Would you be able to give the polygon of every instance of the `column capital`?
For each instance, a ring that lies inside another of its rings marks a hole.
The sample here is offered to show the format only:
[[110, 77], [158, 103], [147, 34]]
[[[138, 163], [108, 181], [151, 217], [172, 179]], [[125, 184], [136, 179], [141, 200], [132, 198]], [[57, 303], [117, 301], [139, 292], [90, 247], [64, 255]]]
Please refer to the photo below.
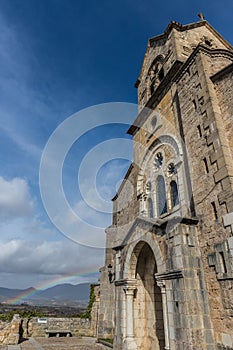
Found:
[[136, 291], [136, 287], [129, 286], [131, 287], [126, 286], [122, 289], [124, 289], [125, 294], [130, 296], [131, 294], [133, 297], [134, 294], [135, 289]]
[[161, 289], [162, 291], [165, 287], [165, 281], [163, 280], [157, 280], [156, 282], [158, 287], [162, 288]]
[[123, 288], [126, 294], [133, 294], [137, 287], [137, 280], [135, 279], [128, 279], [124, 280]]
[[115, 281], [115, 285], [118, 286], [135, 286], [135, 289], [137, 285], [137, 281], [136, 279], [132, 279], [128, 278], [130, 279], [126, 278], [128, 279], [120, 279]]

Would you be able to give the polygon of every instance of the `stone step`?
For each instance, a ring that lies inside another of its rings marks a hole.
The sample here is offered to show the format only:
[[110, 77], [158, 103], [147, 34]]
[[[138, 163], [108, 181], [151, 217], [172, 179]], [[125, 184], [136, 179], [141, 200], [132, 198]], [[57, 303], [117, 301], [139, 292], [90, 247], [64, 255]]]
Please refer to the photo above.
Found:
[[43, 347], [33, 338], [29, 338], [29, 341], [33, 346], [36, 350], [43, 350]]

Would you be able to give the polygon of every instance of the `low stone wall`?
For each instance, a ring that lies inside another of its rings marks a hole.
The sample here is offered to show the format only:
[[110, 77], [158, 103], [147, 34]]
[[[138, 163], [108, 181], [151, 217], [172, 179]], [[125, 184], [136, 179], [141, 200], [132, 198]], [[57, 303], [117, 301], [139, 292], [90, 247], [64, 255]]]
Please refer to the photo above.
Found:
[[91, 320], [88, 318], [53, 318], [49, 317], [41, 318], [35, 317], [28, 319], [27, 318], [21, 319], [19, 315], [14, 315], [14, 316], [11, 322], [4, 321], [0, 321], [0, 344], [4, 344], [11, 345], [18, 344], [21, 338], [34, 337], [46, 337], [46, 330], [51, 330], [57, 331], [61, 330], [70, 332], [72, 336], [86, 336], [97, 337], [97, 325], [99, 314], [99, 286], [97, 285], [94, 289], [94, 301], [92, 306], [91, 315]]
[[42, 337], [46, 336], [46, 330], [53, 330], [57, 331], [61, 330], [69, 330], [73, 336], [83, 336], [81, 335], [90, 336], [95, 336], [95, 331], [91, 326], [91, 322], [89, 319], [79, 318], [38, 318], [36, 317], [29, 320], [25, 319], [24, 318], [22, 327], [23, 329], [23, 337]]
[[19, 343], [19, 341], [21, 330], [21, 323], [22, 321], [19, 315], [14, 315], [14, 316], [11, 322], [0, 321], [0, 344], [3, 344], [14, 345]]
[[21, 338], [34, 337], [46, 337], [46, 330], [57, 331], [70, 331], [72, 336], [96, 336], [96, 323], [86, 318], [39, 318], [35, 317], [30, 319], [21, 319], [18, 314], [14, 316], [11, 322], [4, 321], [0, 321], [0, 344], [4, 344], [11, 345], [18, 344]]

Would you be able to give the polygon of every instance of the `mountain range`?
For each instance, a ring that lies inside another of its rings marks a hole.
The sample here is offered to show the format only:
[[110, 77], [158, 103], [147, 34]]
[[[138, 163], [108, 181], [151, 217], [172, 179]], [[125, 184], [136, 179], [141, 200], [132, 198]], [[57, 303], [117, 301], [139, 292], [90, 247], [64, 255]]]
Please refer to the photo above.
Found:
[[68, 302], [87, 303], [89, 299], [90, 283], [86, 283], [74, 285], [66, 283], [67, 284], [59, 284], [44, 290], [37, 290], [33, 287], [25, 289], [12, 289], [0, 287], [0, 303], [8, 303], [17, 304], [26, 303], [34, 305], [48, 305], [49, 303], [54, 304], [64, 304], [64, 302]]

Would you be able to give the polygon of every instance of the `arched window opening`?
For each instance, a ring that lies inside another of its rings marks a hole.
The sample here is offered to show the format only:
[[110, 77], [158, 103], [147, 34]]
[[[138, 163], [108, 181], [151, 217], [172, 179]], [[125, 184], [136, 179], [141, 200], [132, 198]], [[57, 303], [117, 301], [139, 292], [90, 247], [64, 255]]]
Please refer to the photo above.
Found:
[[154, 162], [155, 166], [156, 169], [162, 168], [161, 167], [163, 163], [163, 156], [161, 152], [158, 152], [156, 155]]
[[172, 208], [179, 204], [179, 200], [178, 189], [177, 183], [175, 181], [171, 181], [170, 185], [171, 201]]
[[162, 67], [158, 75], [159, 76], [159, 80], [162, 81], [164, 77], [164, 70]]
[[149, 85], [149, 89], [150, 95], [151, 96], [157, 88], [161, 81], [163, 80], [164, 76], [164, 70], [162, 66], [164, 61], [164, 59], [162, 55], [158, 55], [160, 56], [157, 56], [151, 65], [148, 72]]
[[153, 209], [153, 202], [151, 198], [148, 198], [148, 216], [151, 218], [153, 218], [154, 214]]
[[157, 192], [156, 190], [157, 196], [157, 200], [158, 216], [159, 216], [167, 212], [167, 207], [166, 192], [166, 188], [164, 178], [160, 175], [157, 180]]
[[221, 268], [221, 272], [226, 273], [227, 273], [227, 268], [225, 259], [224, 254], [224, 252], [219, 252], [220, 264]]
[[155, 90], [155, 76], [151, 82], [150, 89], [151, 96], [154, 92]]

